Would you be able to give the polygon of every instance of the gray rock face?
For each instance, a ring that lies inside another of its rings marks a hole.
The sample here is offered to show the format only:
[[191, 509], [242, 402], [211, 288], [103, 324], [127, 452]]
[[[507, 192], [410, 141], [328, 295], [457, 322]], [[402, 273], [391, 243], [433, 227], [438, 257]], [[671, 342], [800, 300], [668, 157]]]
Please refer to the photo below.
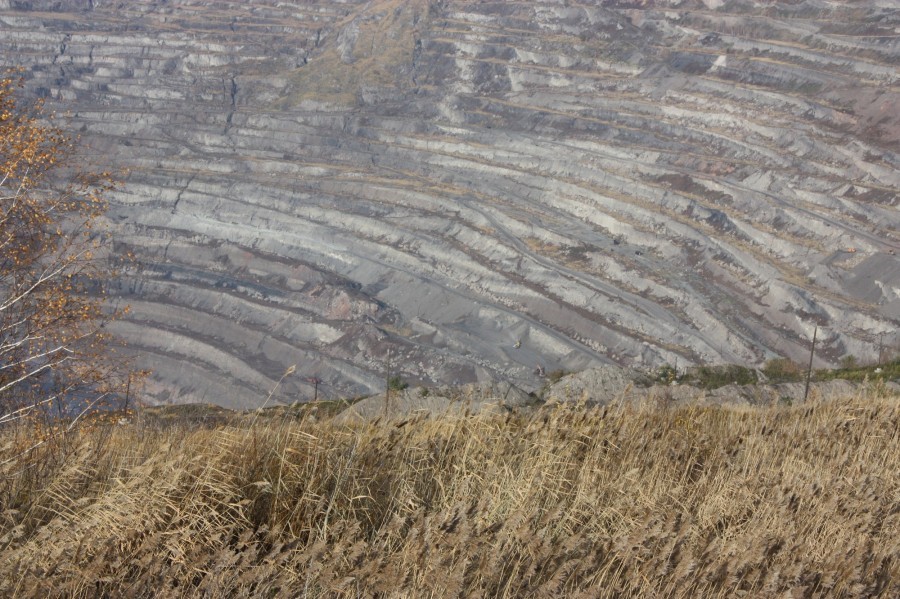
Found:
[[417, 388], [408, 388], [401, 391], [392, 391], [388, 397], [383, 393], [362, 399], [352, 404], [335, 417], [335, 422], [341, 424], [359, 423], [384, 418], [391, 420], [419, 415], [435, 416], [473, 414], [508, 409], [533, 403], [534, 399], [522, 390], [509, 383], [504, 382], [496, 383], [487, 382], [463, 385], [459, 387]]
[[609, 364], [643, 366], [729, 362], [757, 364], [777, 354], [801, 360], [818, 324], [822, 364], [850, 354], [865, 360], [898, 343], [900, 292], [898, 193], [900, 186], [900, 97], [898, 75], [900, 13], [890, 2], [766, 2], [547, 2], [305, 1], [152, 0], [128, 3], [0, 0], [0, 50], [7, 61], [26, 66], [29, 92], [46, 97], [80, 131], [84, 161], [126, 173], [109, 216], [118, 249], [134, 251], [139, 263], [111, 289], [116, 301], [132, 304], [132, 316], [114, 327], [143, 366], [155, 372], [146, 392], [157, 402], [212, 402], [238, 408], [262, 403], [291, 364], [298, 372], [277, 385], [270, 402], [312, 398], [312, 376], [320, 379], [319, 397], [362, 395], [381, 391], [391, 350], [391, 370], [415, 382], [456, 384], [502, 378], [530, 390], [542, 384], [534, 370], [577, 370]]
[[649, 377], [635, 370], [622, 368], [614, 366], [606, 366], [564, 376], [548, 387], [543, 397], [548, 402], [554, 403], [561, 402], [581, 401], [604, 404], [633, 398], [636, 393], [643, 394], [645, 388], [650, 382]]

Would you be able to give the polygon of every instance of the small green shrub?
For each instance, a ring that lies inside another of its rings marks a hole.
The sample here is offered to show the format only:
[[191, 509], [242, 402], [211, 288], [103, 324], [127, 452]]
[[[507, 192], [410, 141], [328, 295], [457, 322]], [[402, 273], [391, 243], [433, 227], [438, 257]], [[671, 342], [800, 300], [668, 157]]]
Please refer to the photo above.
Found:
[[674, 367], [668, 364], [665, 364], [658, 369], [656, 373], [656, 381], [665, 384], [670, 384], [678, 379], [677, 371]]
[[388, 379], [388, 389], [398, 391], [408, 388], [409, 384], [399, 375], [395, 375]]
[[800, 365], [787, 358], [775, 358], [767, 361], [762, 369], [763, 373], [769, 381], [773, 383], [790, 382], [795, 382], [803, 380], [803, 371]]
[[852, 355], [848, 355], [841, 359], [841, 368], [847, 370], [854, 369], [858, 367], [858, 361], [856, 357]]
[[681, 381], [707, 390], [711, 390], [731, 384], [744, 385], [755, 384], [758, 380], [756, 371], [750, 368], [732, 364], [715, 366], [702, 366], [690, 370]]

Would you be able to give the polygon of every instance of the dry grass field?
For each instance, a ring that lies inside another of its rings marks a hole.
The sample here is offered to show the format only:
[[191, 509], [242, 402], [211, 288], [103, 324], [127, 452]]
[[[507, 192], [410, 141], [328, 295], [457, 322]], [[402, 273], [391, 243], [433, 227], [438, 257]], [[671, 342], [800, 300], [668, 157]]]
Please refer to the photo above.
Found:
[[236, 417], [216, 423], [142, 421], [139, 415], [129, 424], [95, 422], [24, 453], [37, 434], [21, 428], [4, 430], [0, 446], [0, 596], [37, 597], [900, 597], [900, 398], [872, 388], [857, 396], [772, 407], [646, 406], [605, 407], [551, 406], [507, 414], [408, 420], [340, 428], [326, 419]]

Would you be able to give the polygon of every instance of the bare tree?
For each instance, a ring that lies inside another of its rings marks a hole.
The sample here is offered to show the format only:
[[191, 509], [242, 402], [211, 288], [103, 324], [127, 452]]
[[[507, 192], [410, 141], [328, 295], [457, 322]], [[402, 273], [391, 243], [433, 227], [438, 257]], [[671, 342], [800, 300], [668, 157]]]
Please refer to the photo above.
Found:
[[108, 237], [99, 225], [107, 206], [101, 195], [113, 187], [109, 174], [85, 174], [66, 161], [73, 149], [72, 140], [45, 114], [41, 102], [25, 103], [19, 98], [22, 80], [15, 72], [0, 79], [0, 416], [0, 424], [14, 413], [21, 416], [23, 407], [75, 401], [91, 404], [116, 392], [122, 364], [109, 358], [103, 325], [113, 315], [103, 310], [103, 285], [114, 273], [107, 253]]

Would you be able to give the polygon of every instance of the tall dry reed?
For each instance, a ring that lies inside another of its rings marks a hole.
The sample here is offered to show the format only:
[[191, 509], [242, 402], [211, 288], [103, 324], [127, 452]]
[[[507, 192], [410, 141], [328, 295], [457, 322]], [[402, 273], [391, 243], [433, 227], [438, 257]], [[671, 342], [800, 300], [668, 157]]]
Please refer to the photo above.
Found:
[[606, 597], [898, 597], [900, 587], [900, 397], [869, 394], [790, 407], [607, 407], [559, 406], [503, 415], [423, 418], [345, 428], [325, 422], [259, 420], [251, 426], [238, 419], [215, 428], [127, 426], [96, 427], [68, 439], [61, 451], [29, 454], [4, 465], [0, 485], [0, 595], [28, 597]]

